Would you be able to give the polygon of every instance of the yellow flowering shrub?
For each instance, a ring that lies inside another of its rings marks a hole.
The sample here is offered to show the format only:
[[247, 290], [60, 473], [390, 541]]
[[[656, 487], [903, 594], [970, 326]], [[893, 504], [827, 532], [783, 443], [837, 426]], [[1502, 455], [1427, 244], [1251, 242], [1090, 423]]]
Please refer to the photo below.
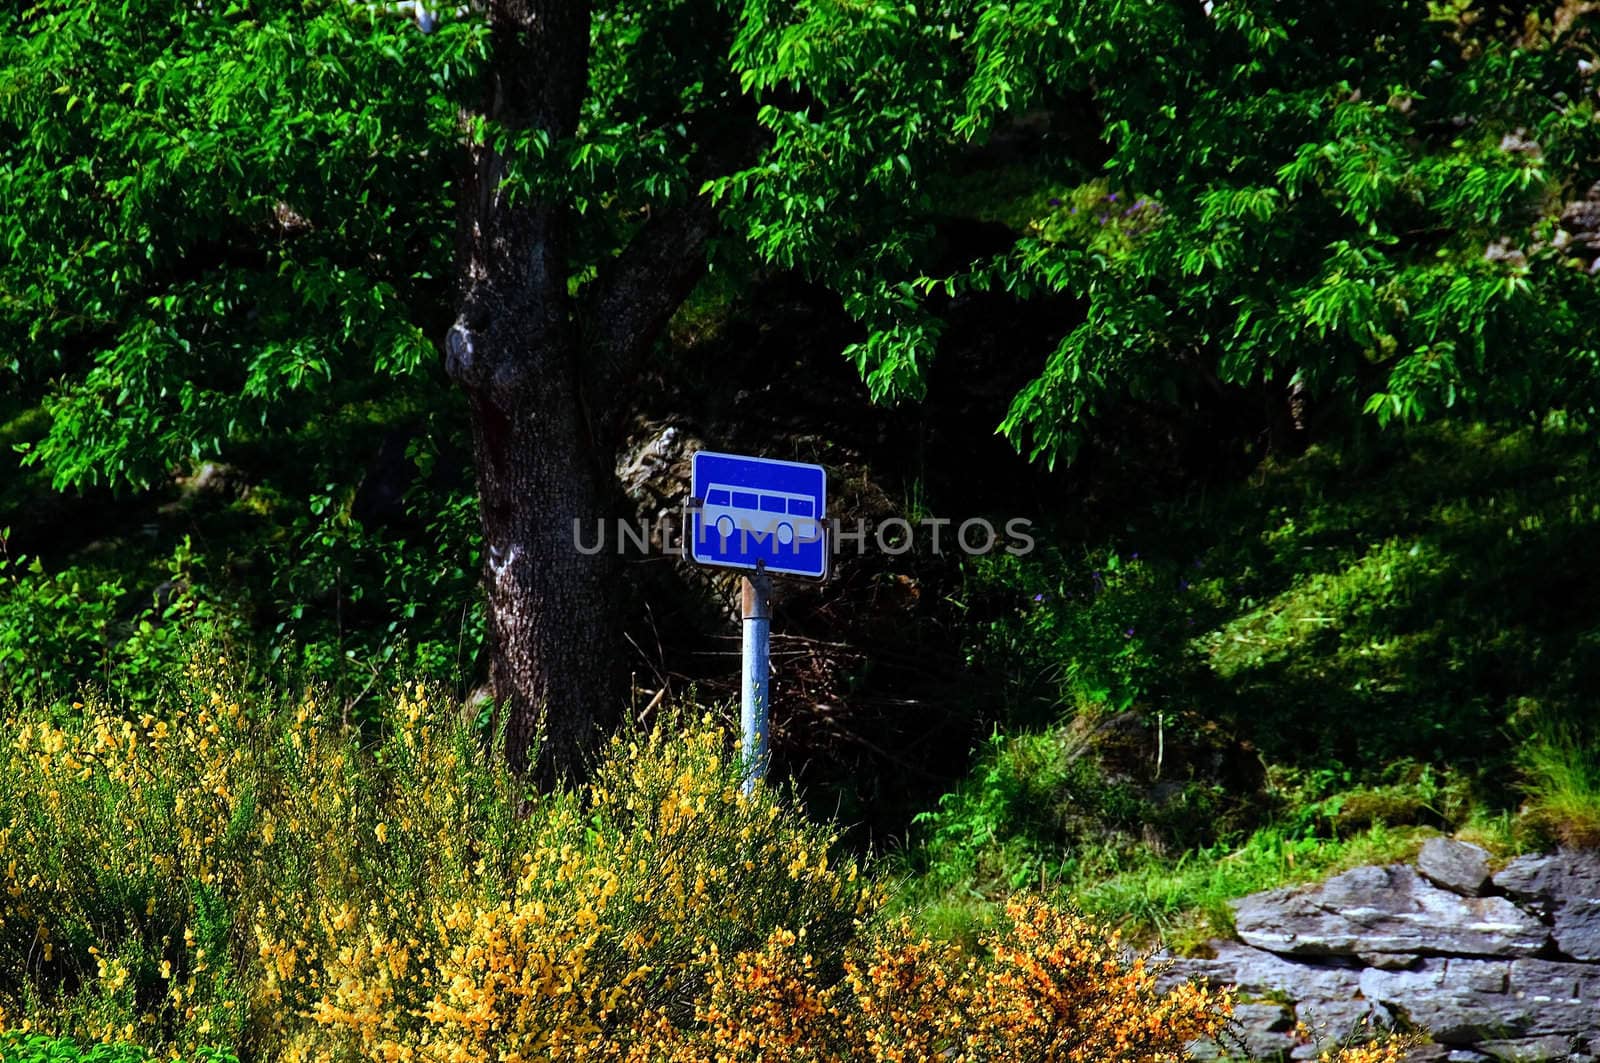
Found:
[[1149, 1060], [1179, 1058], [1184, 1044], [1224, 1028], [1228, 999], [1195, 986], [1158, 994], [1152, 974], [1095, 926], [1036, 901], [1016, 901], [976, 955], [923, 939], [882, 915], [883, 889], [835, 851], [833, 836], [764, 789], [742, 795], [725, 735], [707, 717], [614, 738], [582, 791], [527, 793], [448, 706], [433, 706], [422, 688], [398, 693], [380, 718], [351, 732], [313, 698], [279, 705], [232, 686], [222, 665], [191, 668], [172, 708], [157, 719], [94, 702], [63, 718], [25, 709], [5, 713], [0, 751], [0, 1030], [133, 1044], [185, 1057], [217, 1044], [260, 1060], [443, 1063], [579, 1060]]
[[62, 721], [41, 712], [12, 710], [0, 725], [0, 1028], [24, 1029], [48, 1015], [50, 1026], [90, 1039], [166, 1043], [181, 1029], [188, 1044], [231, 1043], [242, 1030], [244, 1001], [233, 967], [239, 944], [226, 900], [246, 864], [257, 757], [250, 744], [253, 729], [226, 683], [219, 680], [164, 719], [91, 708]]
[[1192, 984], [1163, 995], [1142, 963], [1128, 960], [1114, 935], [1106, 935], [1079, 918], [1031, 899], [1010, 902], [1000, 926], [986, 937], [983, 958], [962, 955], [956, 948], [912, 937], [905, 922], [881, 927], [849, 950], [844, 979], [833, 983], [819, 976], [819, 965], [793, 933], [776, 931], [763, 949], [720, 966], [698, 1031], [689, 1031], [671, 1058], [713, 1061], [774, 1059], [908, 1061], [946, 1059], [984, 1063], [1015, 1060], [1088, 1061], [1180, 1060], [1187, 1042], [1221, 1033], [1231, 1010], [1227, 996]]

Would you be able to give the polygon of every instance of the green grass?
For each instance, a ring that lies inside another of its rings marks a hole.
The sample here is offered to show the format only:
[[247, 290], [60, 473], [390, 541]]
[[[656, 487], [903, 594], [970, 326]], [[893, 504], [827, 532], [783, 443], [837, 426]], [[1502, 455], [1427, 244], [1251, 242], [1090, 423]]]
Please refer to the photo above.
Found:
[[[144, 1048], [129, 1044], [100, 1043], [81, 1045], [69, 1039], [13, 1033], [0, 1034], [0, 1063], [147, 1063], [154, 1057]], [[197, 1063], [238, 1063], [232, 1054], [219, 1049], [190, 1057]]]
[[1432, 829], [1413, 827], [1393, 827], [1379, 823], [1348, 839], [1296, 837], [1281, 827], [1267, 827], [1253, 833], [1241, 846], [1189, 851], [1173, 861], [1152, 858], [1071, 891], [1074, 900], [1087, 913], [1125, 924], [1136, 939], [1153, 931], [1171, 947], [1187, 952], [1207, 939], [1231, 934], [1234, 916], [1228, 901], [1259, 891], [1315, 880], [1356, 866], [1402, 861], [1413, 858]]
[[1600, 750], [1573, 725], [1542, 721], [1535, 725], [1535, 731], [1518, 749], [1518, 758], [1524, 779], [1523, 788], [1528, 796], [1523, 815], [1535, 828], [1552, 840], [1569, 847], [1600, 847]]

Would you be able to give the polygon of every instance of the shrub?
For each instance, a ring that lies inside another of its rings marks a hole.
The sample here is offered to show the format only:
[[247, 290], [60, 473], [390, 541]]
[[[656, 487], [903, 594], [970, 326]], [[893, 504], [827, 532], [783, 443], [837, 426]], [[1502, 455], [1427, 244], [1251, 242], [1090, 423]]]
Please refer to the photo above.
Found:
[[1058, 879], [1079, 843], [1129, 820], [1134, 797], [1103, 779], [1086, 738], [1064, 728], [1038, 734], [994, 735], [980, 752], [973, 774], [961, 789], [942, 796], [936, 809], [919, 814], [914, 820], [923, 830], [915, 858], [931, 887], [1007, 892], [1044, 879]]
[[1014, 672], [1021, 686], [1028, 686], [1042, 670], [1048, 678], [1056, 705], [1075, 712], [1117, 712], [1140, 706], [1161, 706], [1193, 667], [1187, 648], [1197, 619], [1208, 607], [1189, 591], [1183, 571], [1177, 564], [1104, 549], [1087, 552], [1078, 559], [1046, 546], [1039, 557], [988, 556], [977, 560], [970, 576], [974, 587], [1012, 601], [1016, 607], [985, 626], [974, 652], [988, 663]]
[[800, 1059], [915, 1059], [950, 1051], [964, 1060], [1175, 1058], [1186, 1041], [1221, 1029], [1227, 1000], [1194, 987], [1158, 994], [1153, 975], [1089, 922], [1031, 900], [1011, 903], [973, 954], [924, 940], [882, 913], [884, 891], [833, 852], [833, 836], [761, 789], [744, 796], [724, 737], [707, 717], [615, 738], [585, 790], [528, 794], [449, 709], [441, 712], [421, 687], [402, 692], [359, 733], [346, 732], [314, 696], [277, 704], [232, 684], [225, 668], [194, 665], [164, 715], [129, 715], [96, 700], [69, 714], [14, 709], [6, 719], [0, 778], [0, 1027], [195, 1056], [219, 1045], [263, 1060], [670, 1059], [755, 1059], [776, 1049]]

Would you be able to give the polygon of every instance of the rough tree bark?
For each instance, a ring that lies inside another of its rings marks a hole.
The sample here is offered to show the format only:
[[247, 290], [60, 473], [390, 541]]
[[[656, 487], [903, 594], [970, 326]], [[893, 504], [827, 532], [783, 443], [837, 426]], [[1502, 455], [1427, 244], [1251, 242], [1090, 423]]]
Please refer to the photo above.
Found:
[[[484, 539], [491, 684], [504, 728], [508, 761], [544, 785], [583, 777], [595, 742], [618, 717], [621, 705], [619, 560], [607, 549], [587, 556], [574, 547], [574, 520], [589, 529], [612, 511], [615, 413], [613, 398], [703, 270], [702, 249], [715, 219], [702, 199], [659, 213], [575, 300], [569, 293], [574, 214], [566, 203], [523, 196], [509, 201], [501, 187], [506, 161], [486, 144], [474, 144], [462, 202], [459, 313], [445, 340], [446, 370], [468, 396]], [[575, 133], [588, 78], [590, 7], [574, 0], [492, 0], [489, 6], [491, 61], [482, 113], [508, 131], [543, 129], [553, 145]]]

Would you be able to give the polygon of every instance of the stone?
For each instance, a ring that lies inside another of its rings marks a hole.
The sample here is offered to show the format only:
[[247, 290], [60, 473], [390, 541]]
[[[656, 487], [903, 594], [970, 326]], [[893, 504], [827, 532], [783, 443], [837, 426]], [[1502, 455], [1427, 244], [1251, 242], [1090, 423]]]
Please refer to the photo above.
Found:
[[1520, 1063], [1524, 1061], [1560, 1061], [1568, 1063], [1577, 1053], [1572, 1039], [1558, 1035], [1549, 1035], [1544, 1037], [1510, 1040], [1493, 1040], [1481, 1042], [1475, 1047], [1487, 1057], [1496, 1060], [1516, 1061]]
[[1547, 944], [1549, 933], [1540, 921], [1503, 897], [1463, 897], [1432, 885], [1406, 865], [1358, 867], [1312, 887], [1286, 888], [1253, 895], [1235, 902], [1235, 926], [1240, 940], [1257, 948], [1293, 956], [1333, 956], [1367, 954], [1519, 956], [1535, 954]]
[[1536, 906], [1545, 914], [1553, 914], [1557, 908], [1571, 900], [1600, 898], [1600, 851], [1564, 850], [1553, 854], [1530, 854], [1515, 858], [1492, 878], [1494, 885], [1514, 899]]
[[1565, 850], [1554, 854], [1529, 855], [1516, 858], [1493, 878], [1495, 885], [1526, 906], [1551, 919], [1553, 937], [1557, 950], [1573, 959], [1589, 962], [1600, 961], [1600, 852]]
[[1467, 896], [1481, 896], [1490, 882], [1489, 853], [1479, 846], [1443, 837], [1433, 837], [1424, 844], [1417, 860], [1417, 867], [1423, 876], [1442, 888]]
[[1297, 1044], [1293, 1029], [1294, 1022], [1289, 1007], [1279, 1003], [1242, 1003], [1235, 1006], [1228, 1030], [1218, 1039], [1191, 1043], [1187, 1048], [1188, 1058], [1195, 1060], [1211, 1060], [1244, 1058], [1252, 1060], [1279, 1060], [1285, 1058]]
[[1361, 995], [1388, 1007], [1401, 1022], [1429, 1030], [1437, 1042], [1464, 1046], [1491, 1039], [1506, 1040], [1590, 1034], [1600, 1025], [1600, 967], [1536, 959], [1498, 960], [1449, 957], [1424, 959], [1414, 971], [1385, 971], [1371, 967], [1361, 972]]
[[1178, 959], [1158, 975], [1158, 985], [1163, 992], [1192, 979], [1219, 985], [1233, 985], [1244, 996], [1282, 995], [1292, 999], [1335, 999], [1353, 997], [1359, 989], [1361, 970], [1348, 960], [1335, 959], [1317, 962], [1294, 961], [1232, 941], [1212, 941], [1214, 957], [1210, 959]]
[[1363, 965], [1376, 967], [1387, 970], [1402, 970], [1414, 967], [1420, 959], [1418, 955], [1399, 953], [1373, 953], [1363, 952], [1356, 955]]
[[1575, 960], [1587, 962], [1600, 962], [1600, 899], [1585, 898], [1578, 900], [1569, 900], [1560, 907], [1553, 919], [1552, 936], [1559, 951]]
[[1303, 999], [1295, 1004], [1295, 1017], [1312, 1032], [1312, 1046], [1318, 1050], [1332, 1050], [1342, 1045], [1361, 1043], [1371, 1039], [1380, 1032], [1393, 1027], [1393, 1015], [1382, 1004], [1364, 999], [1347, 997], [1339, 999]]
[[[1448, 1060], [1454, 1060], [1456, 1052], [1465, 1050], [1455, 1049], [1429, 1041], [1411, 1046], [1402, 1058], [1408, 1063], [1444, 1063]], [[1463, 1063], [1475, 1060], [1487, 1060], [1488, 1057], [1472, 1055], [1463, 1056]]]

